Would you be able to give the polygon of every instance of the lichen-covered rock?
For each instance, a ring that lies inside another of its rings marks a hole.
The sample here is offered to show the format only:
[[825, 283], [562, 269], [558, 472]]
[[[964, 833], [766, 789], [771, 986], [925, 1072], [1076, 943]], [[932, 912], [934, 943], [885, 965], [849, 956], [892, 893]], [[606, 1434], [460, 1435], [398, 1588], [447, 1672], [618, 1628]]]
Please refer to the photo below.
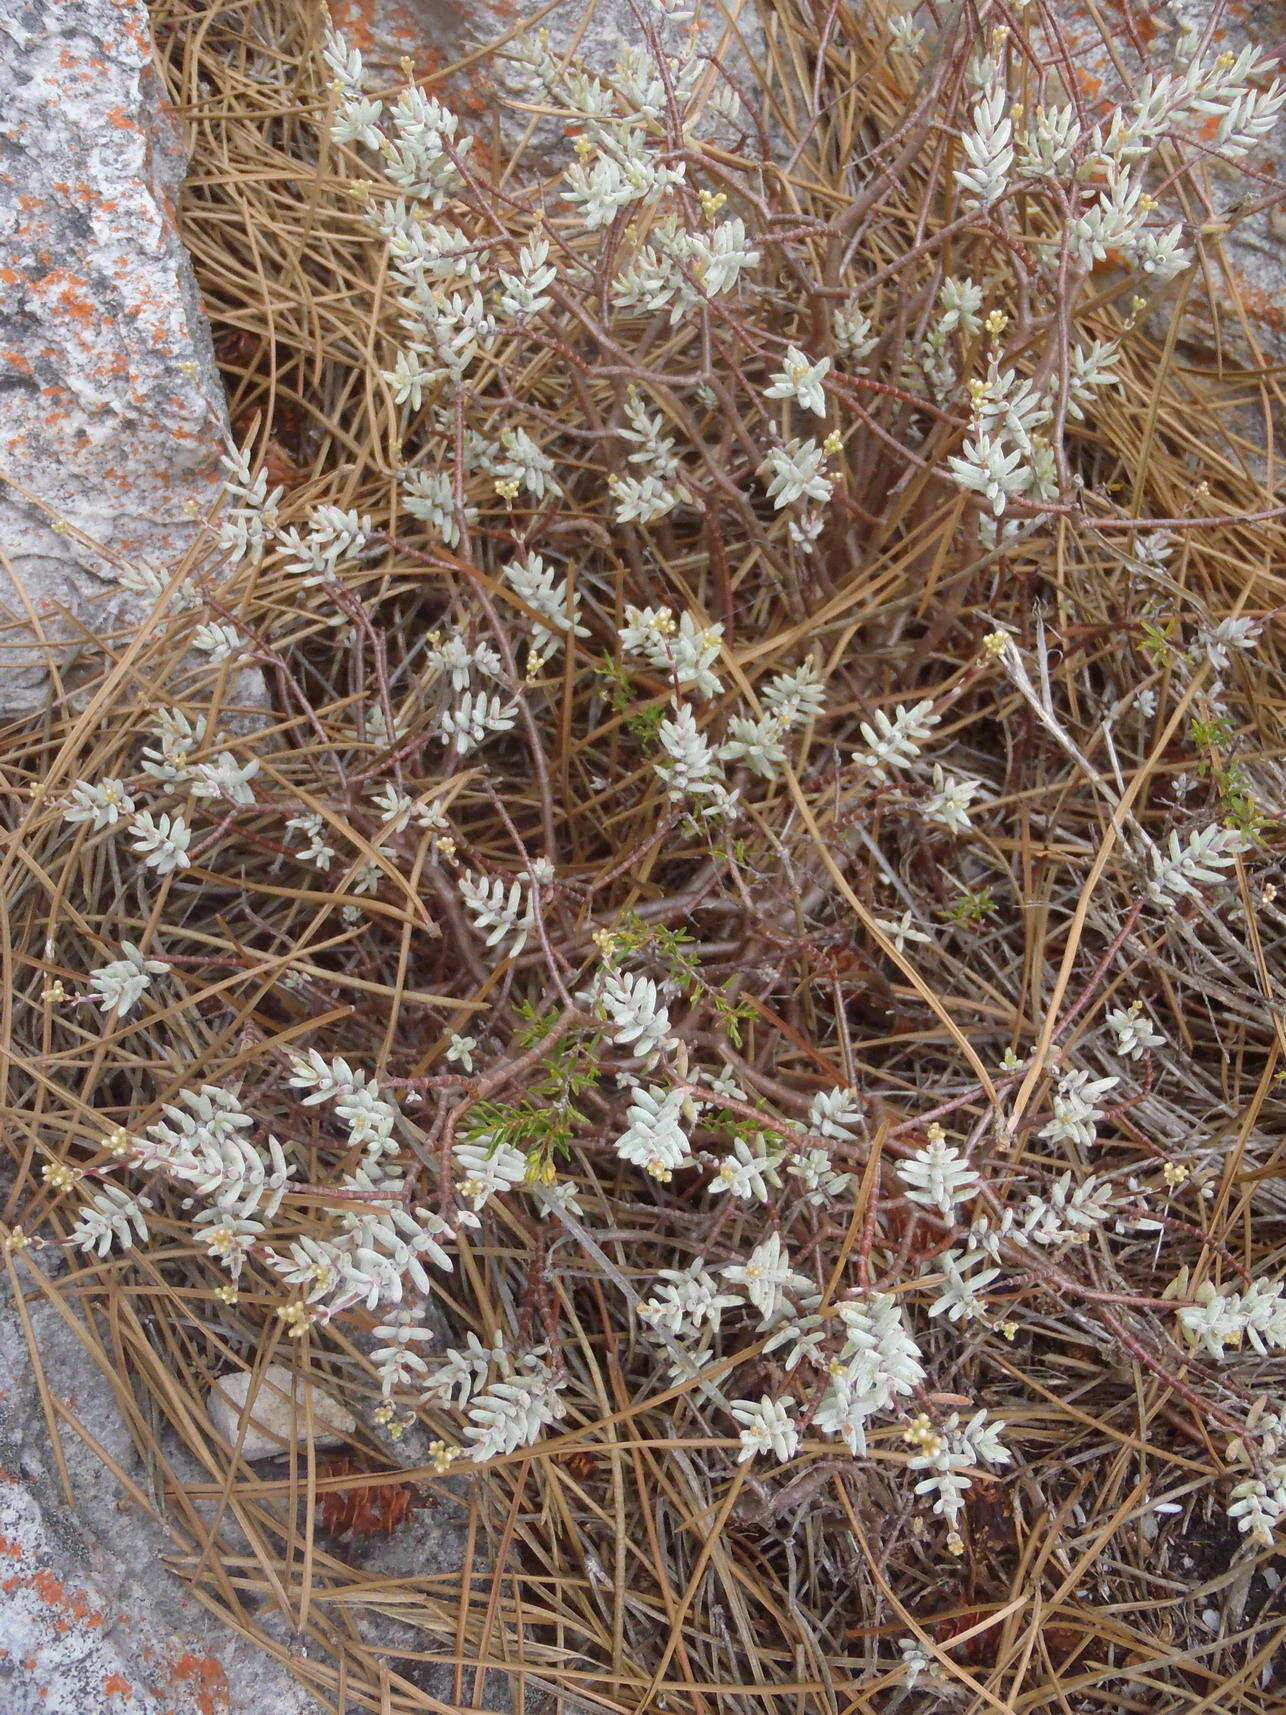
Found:
[[106, 1630], [106, 1603], [82, 1570], [78, 1576], [64, 1565], [66, 1557], [50, 1534], [34, 1496], [0, 1463], [0, 1555], [3, 1559], [0, 1605], [0, 1707], [9, 1715], [71, 1715], [71, 1711], [113, 1710], [114, 1715], [165, 1715], [161, 1706], [140, 1679], [128, 1648]]
[[[625, 49], [643, 50], [647, 40], [632, 0], [557, 0], [553, 6], [524, 6], [513, 0], [332, 0], [331, 13], [337, 28], [377, 66], [392, 67], [405, 57], [419, 78], [430, 77], [463, 60], [466, 69], [451, 82], [450, 99], [460, 111], [499, 120], [502, 134], [511, 143], [528, 132], [529, 118], [496, 100], [500, 92], [521, 97], [521, 80], [508, 52], [529, 19], [549, 38], [551, 49], [559, 58], [570, 55], [599, 71], [613, 67]], [[755, 85], [755, 60], [762, 56], [762, 25], [757, 0], [726, 0], [718, 7], [703, 0], [698, 19], [700, 52], [715, 54], [747, 91]], [[562, 135], [537, 123], [526, 154], [530, 165], [555, 164], [562, 155]], [[652, 17], [662, 44], [675, 53], [687, 37], [687, 25], [666, 20], [658, 9]], [[496, 53], [480, 52], [493, 45]]]
[[185, 166], [181, 135], [163, 106], [142, 0], [0, 0], [0, 478], [0, 713], [37, 707], [49, 695], [51, 664], [75, 675], [75, 658], [151, 605], [118, 581], [122, 570], [143, 567], [168, 578], [195, 538], [194, 514], [208, 512], [216, 491], [225, 405], [189, 260], [179, 239], [172, 202]]
[[[278, 1661], [202, 1608], [167, 1561], [177, 1545], [133, 1497], [147, 1491], [152, 1477], [135, 1448], [109, 1380], [53, 1305], [33, 1297], [21, 1319], [0, 1269], [0, 1715], [319, 1715], [319, 1706]], [[56, 1457], [41, 1400], [41, 1381], [63, 1413]], [[171, 1469], [186, 1470], [194, 1483], [209, 1475], [168, 1446]], [[30, 1357], [26, 1328], [39, 1354], [39, 1379]], [[73, 1501], [61, 1493], [60, 1470], [66, 1472]], [[133, 1491], [120, 1486], [115, 1471], [123, 1472]]]
[[[1273, 188], [1286, 184], [1286, 117], [1284, 113], [1270, 135], [1235, 171], [1226, 170], [1213, 154], [1204, 171], [1210, 207], [1189, 210], [1205, 228], [1199, 235], [1200, 270], [1180, 325], [1180, 337], [1196, 348], [1213, 351], [1216, 345], [1239, 362], [1286, 361], [1286, 236], [1280, 204], [1274, 205]], [[1056, 10], [1069, 54], [1076, 67], [1080, 96], [1091, 105], [1122, 87], [1118, 67], [1137, 77], [1144, 53], [1160, 68], [1181, 63], [1196, 45], [1209, 42], [1208, 53], [1237, 52], [1251, 45], [1286, 69], [1286, 0], [1171, 0], [1166, 6], [1142, 6], [1123, 0], [1057, 0]], [[1216, 339], [1207, 300], [1207, 283], [1219, 311], [1219, 331]], [[1112, 38], [1104, 41], [1104, 24]]]

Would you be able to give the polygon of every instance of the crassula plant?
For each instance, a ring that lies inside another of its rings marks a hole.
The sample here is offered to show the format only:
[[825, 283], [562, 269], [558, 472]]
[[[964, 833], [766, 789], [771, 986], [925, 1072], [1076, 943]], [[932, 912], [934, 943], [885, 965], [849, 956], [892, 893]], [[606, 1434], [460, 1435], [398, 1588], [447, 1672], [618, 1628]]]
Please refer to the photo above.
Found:
[[[1253, 993], [1280, 923], [1270, 881], [1280, 790], [1245, 733], [1267, 610], [1218, 593], [1238, 520], [1214, 467], [1166, 511], [1120, 425], [1148, 420], [1155, 317], [1196, 278], [1200, 199], [1254, 156], [1286, 100], [1264, 60], [1202, 40], [1089, 101], [1042, 6], [843, 10], [846, 51], [880, 56], [885, 104], [866, 111], [825, 50], [766, 102], [743, 61], [707, 51], [698, 13], [639, 0], [636, 36], [612, 66], [587, 67], [529, 31], [507, 49], [517, 114], [557, 133], [557, 152], [526, 172], [410, 76], [375, 73], [333, 27], [299, 75], [319, 184], [352, 252], [346, 381], [326, 398], [329, 454], [280, 483], [262, 439], [228, 451], [225, 499], [189, 577], [154, 590], [159, 694], [37, 787], [28, 821], [71, 878], [27, 1005], [52, 1059], [41, 1088], [42, 1227], [9, 1230], [8, 1250], [62, 1246], [83, 1266], [170, 1270], [237, 1351], [264, 1337], [334, 1360], [367, 1427], [393, 1446], [431, 1437], [435, 1466], [503, 1460], [600, 1420], [573, 1305], [603, 1295], [635, 1402], [654, 1399], [658, 1431], [770, 1498], [810, 1467], [877, 1473], [926, 1553], [963, 1554], [971, 1485], [1025, 1457], [1020, 1355], [1072, 1344], [1121, 1356], [1235, 1451], [1210, 1474], [1239, 1533], [1268, 1541], [1286, 1510], [1282, 1434], [1266, 1398], [1286, 1347], [1282, 1267], [1259, 1273], [1228, 1244], [1229, 1197], [1256, 1220], [1268, 1170], [1251, 1120], [1236, 1188], [1225, 1169], [1210, 1055], [1187, 1036], [1182, 1004], [1229, 964]], [[270, 700], [249, 720], [228, 711], [229, 674], [259, 668]], [[914, 1684], [930, 1657], [892, 1636], [886, 1666]]]

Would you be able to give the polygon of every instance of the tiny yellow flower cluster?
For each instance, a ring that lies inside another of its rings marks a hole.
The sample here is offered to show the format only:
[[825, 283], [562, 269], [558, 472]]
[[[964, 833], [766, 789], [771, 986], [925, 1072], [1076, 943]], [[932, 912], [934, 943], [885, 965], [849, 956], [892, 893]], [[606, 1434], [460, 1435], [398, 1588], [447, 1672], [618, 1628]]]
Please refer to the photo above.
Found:
[[285, 1325], [287, 1333], [294, 1338], [301, 1338], [316, 1321], [316, 1311], [314, 1306], [302, 1300], [278, 1307], [276, 1314]]
[[[384, 1430], [391, 1440], [396, 1441], [402, 1440], [416, 1421], [413, 1413], [401, 1413], [391, 1401], [383, 1401], [372, 1413], [372, 1420]], [[435, 1442], [433, 1446], [442, 1445]]]
[[611, 960], [617, 953], [620, 941], [619, 931], [609, 927], [604, 927], [594, 931], [592, 938], [594, 945], [604, 960]]
[[203, 1234], [203, 1240], [211, 1255], [219, 1259], [226, 1259], [236, 1247], [237, 1236], [235, 1231], [229, 1224], [206, 1230]]
[[430, 1443], [428, 1450], [429, 1463], [437, 1474], [445, 1474], [460, 1455], [460, 1449], [449, 1445], [441, 1440], [436, 1440]]
[[902, 1439], [905, 1443], [916, 1447], [925, 1457], [934, 1457], [942, 1449], [942, 1439], [937, 1429], [927, 1414], [921, 1413], [912, 1419], [903, 1432]]

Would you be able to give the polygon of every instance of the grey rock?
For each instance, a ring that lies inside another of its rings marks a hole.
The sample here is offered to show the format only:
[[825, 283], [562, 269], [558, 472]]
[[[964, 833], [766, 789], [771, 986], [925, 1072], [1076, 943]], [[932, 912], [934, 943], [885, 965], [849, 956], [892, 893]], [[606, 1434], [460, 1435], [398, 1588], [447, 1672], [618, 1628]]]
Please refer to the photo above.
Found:
[[[105, 1372], [70, 1323], [34, 1291], [25, 1303], [38, 1369], [0, 1268], [0, 1715], [320, 1715], [318, 1704], [265, 1647], [222, 1624], [190, 1595], [182, 1577], [182, 1554], [150, 1511], [137, 1504], [112, 1471], [115, 1467], [139, 1493], [153, 1494], [156, 1473], [140, 1459], [122, 1410], [129, 1379]], [[469, 1552], [471, 1477], [466, 1473], [435, 1480], [393, 1535], [335, 1545], [322, 1531], [319, 1539], [374, 1580], [366, 1598], [344, 1603], [345, 1620], [365, 1650], [444, 1703], [454, 1701], [454, 1626], [448, 1621], [427, 1622], [413, 1591], [422, 1579], [444, 1594], [461, 1575]], [[211, 1471], [160, 1429], [169, 1482], [189, 1488], [188, 1503], [233, 1559], [254, 1553], [232, 1515], [210, 1488]], [[269, 1602], [247, 1614], [258, 1635], [288, 1659], [302, 1648], [289, 1615]], [[485, 1674], [479, 1708], [509, 1712], [513, 1685], [506, 1674]], [[414, 1468], [428, 1460], [428, 1438], [416, 1428], [391, 1456]], [[57, 1450], [51, 1446], [40, 1396], [41, 1381], [63, 1410]], [[485, 1579], [489, 1564], [484, 1550], [473, 1544], [474, 1579]], [[324, 1411], [347, 1412], [315, 1389]], [[68, 1476], [70, 1503], [59, 1482], [59, 1457]], [[465, 1700], [472, 1696], [473, 1675], [465, 1673]], [[259, 1456], [282, 1458], [275, 1444]], [[148, 1411], [141, 1389], [135, 1409]]]
[[[128, 1498], [101, 1455], [105, 1455], [145, 1494], [150, 1486], [107, 1377], [53, 1306], [33, 1300], [28, 1313], [44, 1382], [81, 1431], [65, 1426], [58, 1437], [73, 1501], [63, 1495], [22, 1323], [6, 1287], [0, 1284], [0, 1710], [5, 1715], [318, 1715], [319, 1706], [275, 1659], [204, 1611], [166, 1562], [174, 1547], [154, 1518]], [[185, 1476], [195, 1482], [209, 1475], [193, 1466]]]
[[126, 630], [151, 603], [118, 582], [122, 569], [145, 567], [167, 578], [193, 546], [197, 516], [209, 511], [216, 493], [226, 409], [190, 262], [178, 236], [173, 200], [186, 166], [185, 142], [163, 102], [142, 0], [0, 0], [0, 561], [0, 712], [14, 714], [41, 706], [51, 693], [51, 666], [74, 685], [79, 657], [96, 655], [95, 637]]
[[0, 1605], [0, 1705], [8, 1715], [60, 1715], [111, 1708], [123, 1715], [164, 1715], [160, 1705], [139, 1676], [137, 1659], [126, 1645], [101, 1630], [107, 1604], [85, 1571], [49, 1526], [35, 1496], [16, 1479], [0, 1439], [0, 1540], [5, 1560], [4, 1595]]
[[[547, 33], [551, 50], [560, 57], [570, 56], [601, 72], [613, 68], [624, 50], [645, 48], [647, 41], [640, 14], [655, 24], [661, 45], [675, 55], [688, 37], [685, 25], [667, 21], [645, 0], [559, 0], [551, 7], [516, 4], [511, 0], [334, 0], [330, 9], [337, 28], [364, 53], [371, 66], [388, 70], [409, 59], [417, 77], [430, 78], [463, 59], [467, 67], [450, 87], [451, 102], [464, 116], [499, 125], [501, 135], [510, 145], [522, 137], [527, 143], [524, 160], [531, 169], [551, 169], [562, 164], [568, 151], [561, 129], [548, 122], [535, 122], [497, 98], [498, 92], [521, 102], [524, 82], [508, 51], [522, 37], [525, 20], [539, 18], [532, 28]], [[762, 58], [763, 30], [757, 0], [724, 0], [719, 7], [702, 0], [699, 51], [717, 55], [731, 76], [749, 94], [757, 84], [756, 61]]]
[[[1202, 245], [1218, 313], [1219, 335], [1216, 341], [1204, 278], [1199, 274], [1178, 331], [1182, 340], [1206, 358], [1218, 348], [1235, 363], [1286, 362], [1286, 233], [1282, 204], [1272, 206], [1272, 187], [1286, 185], [1286, 116], [1283, 112], [1270, 135], [1244, 162], [1245, 171], [1227, 169], [1213, 158], [1204, 169], [1212, 214]], [[1183, 52], [1209, 38], [1207, 53], [1238, 52], [1251, 44], [1286, 72], [1286, 0], [1241, 0], [1230, 6], [1211, 0], [1171, 0], [1164, 6], [1133, 8], [1134, 24], [1154, 65], [1177, 65]], [[1125, 28], [1114, 34], [1110, 49], [1102, 38], [1101, 9], [1085, 0], [1058, 0], [1056, 9], [1068, 48], [1078, 67], [1085, 93], [1121, 88], [1113, 53], [1133, 77], [1142, 63]], [[1150, 329], [1159, 340], [1166, 338], [1175, 292], [1163, 293]], [[1234, 295], [1241, 301], [1244, 324], [1232, 306]], [[1244, 426], [1257, 439], [1252, 412]], [[1112, 7], [1108, 16], [1120, 18], [1120, 7]]]

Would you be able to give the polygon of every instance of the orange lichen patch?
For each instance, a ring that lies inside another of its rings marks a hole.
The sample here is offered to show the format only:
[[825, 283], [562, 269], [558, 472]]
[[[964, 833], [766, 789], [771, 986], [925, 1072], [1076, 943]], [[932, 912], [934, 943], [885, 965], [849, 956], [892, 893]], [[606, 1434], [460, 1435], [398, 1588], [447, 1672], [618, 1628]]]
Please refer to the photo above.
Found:
[[456, 84], [453, 91], [454, 105], [459, 109], [480, 117], [495, 108], [494, 91], [481, 77], [471, 78], [462, 85]]
[[1238, 279], [1238, 290], [1242, 302], [1252, 318], [1276, 332], [1286, 331], [1286, 311], [1278, 297]]
[[33, 288], [53, 301], [59, 312], [84, 326], [89, 326], [101, 321], [101, 310], [95, 306], [87, 280], [56, 268], [38, 282], [33, 283]]
[[1103, 79], [1082, 68], [1077, 68], [1075, 74], [1078, 88], [1085, 97], [1092, 100], [1100, 96], [1104, 89]]
[[[446, 57], [425, 40], [431, 27], [423, 12], [406, 0], [336, 0], [331, 9], [336, 26], [363, 53], [376, 58], [397, 59], [405, 55], [412, 60], [416, 77], [423, 77], [449, 63]], [[435, 33], [442, 33], [435, 23]]]
[[129, 18], [123, 18], [122, 23], [122, 32], [125, 40], [133, 44], [144, 58], [150, 61], [152, 46], [149, 35]]
[[185, 1652], [170, 1670], [171, 1681], [188, 1687], [194, 1695], [200, 1715], [223, 1715], [229, 1708], [230, 1696], [226, 1675], [220, 1663], [214, 1657], [201, 1657]]
[[[97, 1628], [105, 1623], [105, 1613], [94, 1606], [83, 1590], [68, 1587], [45, 1567], [29, 1572], [18, 1572], [0, 1581], [0, 1590], [9, 1595], [26, 1588], [48, 1607], [58, 1611], [54, 1629], [61, 1633], [70, 1629], [69, 1620], [73, 1620], [86, 1627]], [[27, 1560], [27, 1552], [5, 1539], [0, 1539], [0, 1551], [15, 1559]]]
[[114, 1673], [105, 1678], [103, 1684], [103, 1690], [106, 1695], [132, 1696], [133, 1688], [129, 1681], [119, 1674]]
[[377, 20], [369, 0], [344, 0], [343, 4], [332, 5], [331, 10], [336, 27], [360, 52], [367, 53], [377, 44]]
[[141, 127], [136, 119], [123, 109], [117, 107], [108, 110], [105, 116], [107, 123], [116, 129], [137, 132], [141, 131]]
[[1156, 22], [1153, 17], [1147, 14], [1142, 14], [1135, 19], [1135, 27], [1139, 40], [1146, 45], [1151, 45], [1155, 39], [1157, 34]]
[[83, 1590], [69, 1589], [51, 1573], [42, 1569], [32, 1574], [28, 1582], [30, 1587], [47, 1605], [64, 1609], [75, 1619], [89, 1626], [103, 1625], [105, 1617], [102, 1611], [94, 1607]]

